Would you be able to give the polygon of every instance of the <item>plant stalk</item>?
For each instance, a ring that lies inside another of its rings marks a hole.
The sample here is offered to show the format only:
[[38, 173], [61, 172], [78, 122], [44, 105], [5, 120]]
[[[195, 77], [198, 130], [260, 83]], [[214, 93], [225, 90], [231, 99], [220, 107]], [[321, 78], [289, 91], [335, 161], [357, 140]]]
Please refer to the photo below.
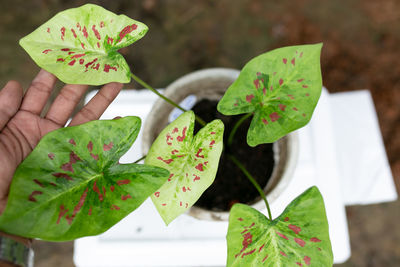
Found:
[[254, 186], [257, 190], [264, 201], [266, 205], [269, 219], [272, 221], [272, 216], [271, 212], [270, 207], [265, 194], [258, 183], [246, 169], [239, 161], [237, 158], [230, 154], [228, 154], [228, 156], [240, 169], [246, 176]]
[[227, 141], [228, 146], [230, 147], [233, 141], [235, 135], [239, 127], [246, 119], [252, 115], [252, 113], [248, 113], [240, 118], [236, 123], [231, 131]]
[[[152, 87], [141, 79], [132, 73], [131, 72], [131, 77], [137, 82], [141, 85], [148, 89], [164, 100], [168, 103], [184, 112], [188, 111], [172, 100], [159, 93], [159, 92]], [[203, 126], [207, 125], [206, 124], [206, 122], [202, 119], [199, 116], [195, 115], [195, 118], [197, 122]]]

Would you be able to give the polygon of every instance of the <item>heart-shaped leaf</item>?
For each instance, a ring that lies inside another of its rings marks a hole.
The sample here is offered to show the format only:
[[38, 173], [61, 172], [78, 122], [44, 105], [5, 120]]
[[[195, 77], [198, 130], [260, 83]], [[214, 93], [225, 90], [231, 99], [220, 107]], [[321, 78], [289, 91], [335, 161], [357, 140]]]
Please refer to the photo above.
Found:
[[29, 35], [20, 40], [20, 44], [40, 67], [54, 74], [65, 83], [99, 85], [114, 81], [125, 83], [130, 82], [130, 68], [122, 55], [118, 53], [118, 49], [125, 47], [142, 38], [148, 30], [147, 26], [124, 15], [117, 15], [99, 6], [91, 4], [87, 4], [78, 8], [73, 8], [60, 12]]
[[260, 212], [246, 205], [236, 203], [230, 211], [229, 225], [227, 237], [228, 247], [228, 253], [227, 266], [328, 266], [332, 266], [333, 262], [333, 255], [330, 242], [328, 224], [323, 199], [319, 191], [316, 187], [312, 187], [291, 202], [282, 214], [272, 222]]
[[140, 127], [140, 119], [136, 117], [127, 117], [116, 120], [102, 121], [94, 121], [78, 126], [64, 128], [51, 132], [44, 137], [33, 151], [18, 168], [14, 176], [6, 209], [0, 218], [0, 229], [6, 232], [27, 237], [56, 241], [71, 240], [80, 237], [102, 233], [138, 207], [146, 198], [160, 187], [165, 182], [169, 175], [168, 171], [157, 167], [133, 164], [119, 164], [118, 160], [132, 145], [138, 134]]
[[218, 111], [226, 115], [234, 115], [244, 113], [254, 113], [247, 137], [247, 141], [250, 146], [254, 146], [264, 143], [272, 143], [287, 134], [307, 124], [311, 117], [320, 95], [322, 87], [322, 82], [320, 66], [320, 53], [322, 44], [315, 44], [280, 48], [258, 56], [245, 65], [238, 78], [228, 89], [218, 105]]
[[208, 124], [200, 130], [193, 139], [195, 116], [192, 111], [187, 111], [166, 127], [159, 135], [150, 149], [145, 161], [148, 164], [161, 167], [170, 171], [170, 176], [167, 182], [156, 192], [151, 196], [152, 200], [165, 223], [168, 224], [191, 207], [199, 198], [204, 191], [211, 185], [215, 178], [223, 145], [223, 138], [224, 124], [219, 120], [215, 120]]

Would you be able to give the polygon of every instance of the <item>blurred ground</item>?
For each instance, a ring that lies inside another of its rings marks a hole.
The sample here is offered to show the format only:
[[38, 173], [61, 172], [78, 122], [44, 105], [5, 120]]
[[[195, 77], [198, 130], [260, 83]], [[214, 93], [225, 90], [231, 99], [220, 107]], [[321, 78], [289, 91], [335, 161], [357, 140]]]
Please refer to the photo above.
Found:
[[[331, 92], [348, 91], [367, 88], [371, 90], [376, 107], [385, 144], [392, 170], [399, 191], [400, 181], [400, 0], [349, 0], [345, 1], [311, 0], [288, 0], [272, 1], [252, 0], [188, 1], [168, 0], [116, 1], [91, 1], [117, 13], [123, 13], [147, 24], [151, 28], [145, 38], [129, 48], [122, 51], [127, 58], [134, 73], [156, 87], [163, 87], [180, 76], [194, 70], [210, 67], [230, 67], [240, 69], [244, 63], [256, 55], [280, 46], [320, 42], [324, 42], [321, 62], [324, 84]], [[23, 1], [19, 0], [10, 1], [1, 0], [0, 5], [0, 84], [4, 85], [8, 79], [18, 79], [26, 88], [39, 69], [18, 45], [18, 40], [29, 33], [56, 13], [66, 8], [82, 5], [86, 1], [46, 0]], [[400, 220], [400, 200], [393, 203], [347, 207], [353, 255], [350, 260], [341, 266], [400, 266], [400, 228], [397, 224]], [[36, 246], [36, 266], [72, 266], [72, 243], [53, 243], [38, 242]], [[126, 88], [136, 87], [132, 84]]]

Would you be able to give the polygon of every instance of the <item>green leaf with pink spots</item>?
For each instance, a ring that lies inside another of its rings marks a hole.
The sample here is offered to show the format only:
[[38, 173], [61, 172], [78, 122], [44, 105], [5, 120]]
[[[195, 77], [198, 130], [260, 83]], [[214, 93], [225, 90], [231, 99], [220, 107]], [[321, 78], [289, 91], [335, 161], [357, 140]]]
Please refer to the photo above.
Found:
[[111, 82], [129, 83], [130, 79], [130, 68], [125, 60], [118, 50], [129, 45], [143, 37], [148, 30], [147, 26], [124, 15], [117, 15], [99, 6], [91, 4], [87, 4], [78, 8], [73, 8], [60, 12], [33, 32], [20, 40], [20, 44], [40, 67], [54, 74], [63, 82], [73, 84], [82, 84], [99, 85]]
[[118, 164], [119, 159], [131, 147], [137, 136], [141, 125], [139, 117], [127, 117], [115, 120], [94, 121], [78, 126], [64, 128], [51, 132], [44, 137], [33, 151], [17, 169], [13, 178], [6, 210], [0, 217], [0, 229], [5, 232], [26, 237], [55, 241], [62, 241], [75, 239], [83, 236], [96, 235], [104, 232], [139, 206], [167, 180], [169, 174], [167, 170], [152, 166], [133, 164]]
[[247, 142], [251, 147], [264, 143], [271, 143], [291, 132], [306, 125], [310, 120], [320, 95], [322, 87], [322, 80], [320, 66], [320, 54], [322, 43], [313, 45], [305, 45], [280, 48], [258, 56], [245, 65], [238, 78], [228, 89], [218, 105], [218, 111], [226, 115], [233, 115], [245, 113], [250, 113], [254, 114], [247, 136]]
[[170, 177], [164, 185], [151, 196], [153, 202], [164, 221], [167, 225], [177, 217], [189, 209], [199, 198], [206, 189], [211, 185], [215, 178], [223, 145], [223, 138], [224, 124], [219, 120], [215, 120], [205, 126], [193, 137], [195, 114], [191, 111], [187, 111], [166, 127], [159, 135], [150, 149], [145, 161], [148, 164], [164, 168], [170, 172]]
[[323, 267], [327, 266], [331, 267], [333, 263], [333, 255], [330, 242], [328, 224], [323, 199], [318, 189], [314, 186], [307, 190], [289, 204], [283, 213], [276, 220], [271, 221], [263, 214], [249, 206], [241, 204], [235, 204], [230, 212], [229, 225], [227, 237], [228, 249], [228, 253], [227, 266], [269, 266], [273, 267], [278, 266], [314, 266]]

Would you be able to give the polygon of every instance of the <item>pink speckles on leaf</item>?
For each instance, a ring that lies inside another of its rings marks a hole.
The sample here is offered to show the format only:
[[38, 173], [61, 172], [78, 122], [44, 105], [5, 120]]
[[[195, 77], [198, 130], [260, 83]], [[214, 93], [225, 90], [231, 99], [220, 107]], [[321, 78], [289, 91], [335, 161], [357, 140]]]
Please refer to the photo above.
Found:
[[304, 117], [306, 117], [306, 114], [304, 113], [301, 115]]
[[89, 216], [92, 215], [92, 207], [90, 207], [88, 213]]
[[298, 79], [297, 82], [299, 82], [299, 83], [304, 81], [303, 77], [302, 79]]
[[103, 71], [107, 73], [109, 73], [110, 69], [111, 70], [117, 71], [117, 68], [109, 65], [107, 64], [105, 64], [104, 67]]
[[80, 59], [79, 62], [80, 66], [81, 65], [84, 63], [84, 59]]
[[268, 254], [263, 258], [262, 262], [265, 262], [267, 260], [268, 256]]
[[291, 61], [291, 63], [294, 67], [295, 65], [295, 59], [294, 57]]
[[107, 44], [112, 45], [114, 40], [113, 38], [109, 37], [107, 39]]
[[61, 169], [64, 171], [70, 172], [74, 172], [74, 170], [72, 166], [72, 163], [69, 162], [64, 164], [61, 166]]
[[279, 85], [281, 86], [283, 83], [284, 81], [281, 77], [279, 80]]
[[261, 252], [265, 245], [264, 243], [259, 249], [258, 252], [259, 254]]
[[284, 64], [287, 64], [287, 60], [288, 59], [284, 58], [282, 60]]
[[160, 204], [163, 206], [164, 206], [168, 205], [165, 203]]
[[95, 36], [98, 40], [101, 40], [101, 38], [100, 34], [96, 28], [94, 24], [92, 27], [92, 30]]
[[104, 21], [101, 21], [100, 24], [100, 28], [106, 27], [105, 26], [105, 25]]
[[91, 152], [93, 151], [93, 145], [92, 141], [90, 141], [87, 146], [88, 151]]
[[76, 37], [77, 39], [77, 35], [74, 29], [70, 28], [72, 29], [70, 29], [75, 39]]
[[84, 26], [82, 32], [85, 38], [87, 39], [88, 37], [88, 33], [86, 27], [87, 26]]
[[68, 211], [69, 210], [65, 208], [64, 205], [60, 205], [60, 209], [58, 217], [56, 224], [59, 224], [62, 217], [64, 217], [64, 216]]
[[43, 188], [44, 186], [39, 180], [35, 179], [32, 180], [38, 185]]
[[262, 118], [262, 121], [264, 125], [267, 125], [268, 123], [268, 121], [264, 118]]
[[176, 133], [180, 130], [176, 127], [175, 127], [172, 132], [172, 134]]
[[77, 54], [72, 56], [71, 59], [82, 57], [86, 55], [87, 54], [83, 53], [81, 54]]
[[124, 200], [131, 199], [132, 198], [130, 194], [126, 195], [121, 195], [121, 200], [126, 201]]
[[60, 29], [61, 34], [61, 38], [64, 42], [65, 33], [66, 29], [67, 28], [63, 27]]
[[85, 49], [85, 47], [84, 43], [79, 44], [81, 45], [82, 49]]
[[276, 234], [282, 238], [288, 240], [289, 240], [288, 237], [281, 233], [277, 231], [276, 230]]
[[112, 204], [111, 209], [112, 210], [120, 210], [120, 207], [114, 204]]
[[321, 240], [315, 237], [314, 237], [310, 239], [310, 241], [316, 243], [317, 242], [321, 242]]
[[115, 188], [115, 186], [110, 186], [110, 191], [113, 192], [114, 192]]
[[54, 173], [51, 175], [57, 178], [64, 178], [69, 181], [72, 181], [73, 179], [73, 178], [66, 174], [62, 173]]
[[238, 220], [239, 221], [243, 221], [243, 218], [239, 217]]
[[90, 153], [90, 155], [94, 160], [98, 161], [99, 160], [99, 156], [96, 154]]
[[33, 202], [37, 202], [37, 200], [33, 197], [36, 195], [40, 195], [44, 193], [40, 191], [36, 191], [36, 190], [34, 191], [29, 195], [28, 200]]
[[277, 121], [280, 117], [278, 113], [274, 112], [269, 115], [269, 116], [271, 120], [271, 122], [273, 122]]
[[51, 49], [47, 49], [45, 50], [41, 53], [48, 54], [48, 52], [51, 52], [53, 50]]
[[293, 95], [290, 94], [286, 95], [292, 100], [296, 99], [295, 98]]
[[285, 222], [289, 221], [289, 217], [285, 217], [284, 220]]
[[168, 182], [170, 182], [172, 177], [175, 175], [172, 173], [171, 173], [168, 179]]
[[283, 256], [287, 257], [287, 254], [285, 252], [281, 251], [280, 250], [280, 254]]
[[304, 256], [304, 258], [303, 259], [306, 265], [310, 265], [311, 259], [309, 256]]
[[303, 266], [302, 263], [298, 262], [295, 263], [299, 266]]
[[123, 28], [121, 32], [119, 34], [119, 38], [118, 42], [120, 42], [125, 36], [133, 31], [133, 30], [137, 29], [137, 25], [135, 24], [131, 24], [133, 25], [129, 25]]
[[308, 88], [308, 85], [302, 85], [303, 88]]
[[303, 52], [301, 52], [299, 57], [302, 58], [303, 54]]
[[308, 93], [306, 93], [305, 96], [309, 97], [311, 95]]
[[155, 192], [154, 195], [155, 197], [159, 197], [160, 196], [160, 192]]
[[48, 156], [49, 159], [54, 160], [55, 156], [55, 154], [53, 153], [49, 153]]
[[103, 201], [104, 200], [104, 196], [100, 191], [100, 190], [96, 184], [96, 180], [93, 185], [93, 191], [97, 193], [98, 195], [99, 201]]
[[252, 237], [253, 237], [251, 233], [249, 232], [245, 232], [247, 233], [243, 234], [242, 248], [240, 252], [239, 253], [235, 255], [235, 259], [236, 258], [245, 251], [252, 242], [253, 242]]
[[281, 111], [285, 111], [286, 105], [280, 104], [279, 103], [279, 108]]
[[259, 81], [260, 83], [259, 79], [257, 79], [253, 81], [254, 85], [255, 85], [256, 89], [259, 89], [260, 84]]
[[113, 143], [111, 142], [108, 144], [104, 144], [103, 147], [103, 151], [110, 151], [113, 147]]
[[86, 64], [85, 63], [86, 72], [88, 68], [95, 63], [98, 59], [99, 58], [96, 58]]
[[193, 175], [194, 177], [193, 182], [200, 180], [200, 177], [194, 174]]
[[70, 139], [69, 142], [71, 144], [74, 146], [76, 146], [76, 143], [74, 139]]
[[75, 64], [76, 60], [73, 60], [68, 63], [69, 66], [73, 66]]
[[256, 251], [256, 249], [254, 249], [250, 251], [242, 254], [241, 258], [243, 258], [245, 256], [250, 255]]
[[215, 140], [212, 140], [209, 145], [210, 148], [213, 148], [211, 147], [215, 144]]
[[295, 107], [291, 108], [295, 111], [297, 111], [299, 110]]
[[299, 238], [294, 238], [294, 241], [299, 245], [302, 247], [306, 246], [305, 245], [305, 241]]
[[204, 171], [203, 166], [202, 162], [201, 164], [200, 162], [198, 165], [197, 164], [195, 168], [200, 171], [203, 172]]
[[164, 159], [160, 156], [158, 157], [157, 158], [157, 159], [162, 161], [167, 164], [169, 164], [173, 162], [173, 159]]
[[290, 229], [296, 234], [300, 234], [299, 233], [301, 230], [301, 228], [295, 225], [289, 224], [288, 227]]
[[181, 142], [185, 139], [186, 135], [187, 128], [186, 125], [183, 129], [182, 134], [182, 136], [177, 136], [176, 138], [178, 142]]
[[47, 30], [47, 33], [49, 33], [51, 32], [50, 28], [47, 28], [46, 32]]
[[131, 181], [129, 179], [125, 179], [123, 180], [119, 180], [117, 181], [117, 185], [120, 185], [118, 186], [129, 184]]
[[252, 100], [255, 96], [252, 94], [248, 95], [246, 95], [246, 101], [249, 103], [251, 103]]
[[198, 158], [204, 158], [204, 155], [200, 155], [200, 153], [201, 153], [203, 149], [201, 148], [199, 148], [195, 156]]
[[57, 58], [57, 62], [64, 62], [66, 60], [62, 58]]

